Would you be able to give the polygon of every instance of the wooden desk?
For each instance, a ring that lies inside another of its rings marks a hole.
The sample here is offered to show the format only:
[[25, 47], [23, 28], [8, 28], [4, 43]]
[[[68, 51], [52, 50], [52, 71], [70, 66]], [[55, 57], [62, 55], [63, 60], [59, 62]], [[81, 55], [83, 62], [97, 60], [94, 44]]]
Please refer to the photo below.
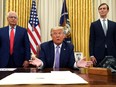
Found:
[[[84, 79], [90, 83], [86, 85], [77, 85], [79, 84], [75, 85], [38, 85], [40, 84], [36, 85], [38, 84], [34, 85], [12, 85], [8, 86], [10, 85], [0, 86], [1, 87], [52, 87], [50, 86], [55, 87], [110, 87], [114, 86], [112, 87], [116, 86], [116, 74], [111, 75], [113, 76], [108, 76], [94, 75], [85, 74], [80, 72], [81, 71], [69, 69], [63, 68], [58, 70], [61, 71], [70, 70], [70, 71], [75, 73], [82, 77]], [[8, 72], [4, 71], [0, 71], [0, 79], [4, 78], [6, 76], [11, 74], [15, 72], [19, 73], [22, 72], [27, 72], [32, 73], [30, 72], [34, 73], [32, 72], [38, 72], [36, 73], [41, 72], [48, 72], [53, 71], [53, 69], [49, 69], [39, 70], [35, 68], [27, 68], [25, 69], [21, 68], [16, 69], [18, 70]]]

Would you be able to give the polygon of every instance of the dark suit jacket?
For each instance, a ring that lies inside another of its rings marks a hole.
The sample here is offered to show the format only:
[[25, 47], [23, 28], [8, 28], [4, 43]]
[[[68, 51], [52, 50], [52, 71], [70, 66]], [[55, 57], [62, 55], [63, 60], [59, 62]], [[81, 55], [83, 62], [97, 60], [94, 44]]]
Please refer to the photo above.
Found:
[[95, 56], [98, 62], [99, 63], [105, 56], [104, 57], [105, 48], [105, 44], [107, 45], [107, 49], [108, 55], [112, 56], [111, 55], [115, 57], [116, 59], [116, 23], [112, 21], [108, 20], [108, 26], [107, 35], [105, 36], [102, 26], [100, 20], [98, 20], [96, 21], [92, 23], [91, 22], [90, 31], [90, 39], [89, 46], [90, 52], [90, 56]]
[[[15, 64], [20, 67], [23, 64], [24, 60], [29, 60], [30, 58], [30, 44], [28, 36], [26, 29], [23, 28], [19, 26], [16, 26], [15, 36], [14, 43], [14, 47], [13, 56]], [[9, 50], [10, 46], [9, 43], [10, 45], [9, 36], [9, 26], [7, 26], [0, 29], [0, 67], [6, 67], [8, 63], [9, 59], [10, 52]]]
[[[74, 56], [74, 51], [73, 50], [74, 46], [73, 45], [69, 43], [63, 42], [62, 45], [60, 55], [60, 68], [74, 68], [75, 59]], [[46, 42], [40, 45], [41, 49], [40, 47], [40, 51], [39, 58], [43, 61], [44, 65], [44, 68], [53, 68], [54, 58], [55, 51], [54, 50], [54, 45], [53, 41], [48, 41], [50, 42]]]

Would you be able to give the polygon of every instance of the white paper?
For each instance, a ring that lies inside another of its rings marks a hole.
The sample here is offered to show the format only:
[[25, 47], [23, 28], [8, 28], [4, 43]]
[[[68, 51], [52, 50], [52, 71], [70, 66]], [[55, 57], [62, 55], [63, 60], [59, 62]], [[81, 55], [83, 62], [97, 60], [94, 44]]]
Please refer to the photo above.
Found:
[[51, 73], [65, 73], [63, 74], [73, 73], [70, 71], [51, 71]]
[[82, 78], [74, 73], [68, 72], [52, 72], [50, 73], [14, 73], [6, 77], [0, 81], [0, 85], [6, 85], [21, 84], [85, 84], [89, 83]]
[[12, 71], [16, 70], [16, 68], [0, 68], [0, 71]]

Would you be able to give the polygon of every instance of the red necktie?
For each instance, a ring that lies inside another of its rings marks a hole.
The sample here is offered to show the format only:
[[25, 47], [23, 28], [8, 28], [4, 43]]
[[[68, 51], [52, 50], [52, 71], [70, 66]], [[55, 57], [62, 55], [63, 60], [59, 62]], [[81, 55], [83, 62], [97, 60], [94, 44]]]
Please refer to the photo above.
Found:
[[12, 56], [13, 51], [14, 41], [14, 29], [11, 29], [10, 36], [10, 53]]

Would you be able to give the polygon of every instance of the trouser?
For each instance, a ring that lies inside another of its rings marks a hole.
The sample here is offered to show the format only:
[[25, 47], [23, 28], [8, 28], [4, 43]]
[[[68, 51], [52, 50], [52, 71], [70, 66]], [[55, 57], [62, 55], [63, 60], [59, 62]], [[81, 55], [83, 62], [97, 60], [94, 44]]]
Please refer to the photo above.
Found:
[[13, 55], [11, 55], [10, 54], [8, 63], [7, 68], [16, 68], [16, 64], [15, 64]]

